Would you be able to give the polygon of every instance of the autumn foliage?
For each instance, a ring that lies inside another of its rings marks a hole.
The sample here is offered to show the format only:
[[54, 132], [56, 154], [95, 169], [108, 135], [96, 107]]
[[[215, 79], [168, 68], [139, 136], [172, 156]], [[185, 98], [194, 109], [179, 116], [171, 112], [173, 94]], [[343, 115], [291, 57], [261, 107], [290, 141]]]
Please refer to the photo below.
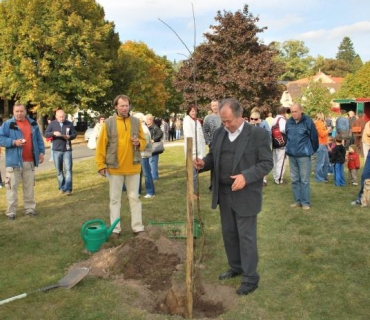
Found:
[[238, 99], [246, 110], [256, 107], [264, 106], [271, 110], [278, 106], [282, 91], [278, 84], [277, 79], [281, 72], [281, 65], [274, 59], [278, 53], [273, 44], [265, 45], [258, 39], [258, 34], [264, 31], [266, 27], [260, 28], [255, 25], [259, 19], [248, 12], [248, 6], [245, 4], [243, 12], [239, 11], [233, 13], [224, 11], [222, 15], [219, 10], [215, 19], [219, 24], [210, 26], [211, 32], [204, 34], [206, 41], [197, 47], [191, 57], [185, 61], [176, 76], [175, 87], [184, 94], [184, 105], [196, 102], [201, 109], [212, 99], [219, 99], [227, 97], [234, 97]]

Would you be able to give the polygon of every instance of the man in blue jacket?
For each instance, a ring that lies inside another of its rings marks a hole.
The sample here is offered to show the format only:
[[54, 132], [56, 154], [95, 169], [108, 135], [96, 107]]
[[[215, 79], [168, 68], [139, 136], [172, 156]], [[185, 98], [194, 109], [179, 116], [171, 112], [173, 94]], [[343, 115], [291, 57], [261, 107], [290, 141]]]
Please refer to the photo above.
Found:
[[290, 171], [292, 182], [292, 187], [295, 202], [290, 207], [301, 207], [305, 210], [309, 210], [311, 205], [310, 200], [310, 185], [311, 163], [311, 157], [317, 150], [319, 146], [318, 133], [314, 123], [311, 118], [304, 114], [302, 106], [295, 104], [290, 107], [291, 112], [291, 116], [286, 123], [286, 134], [287, 140], [286, 149], [286, 153], [289, 157]]
[[13, 117], [3, 123], [0, 129], [0, 145], [6, 147], [6, 157], [5, 161], [6, 167], [6, 171], [5, 186], [7, 190], [6, 196], [7, 200], [7, 209], [6, 214], [9, 220], [15, 220], [18, 203], [17, 189], [21, 181], [24, 189], [23, 190], [24, 214], [32, 216], [36, 215], [35, 209], [36, 205], [34, 194], [35, 168], [44, 161], [45, 148], [42, 136], [39, 130], [37, 122], [27, 116], [27, 110], [24, 104], [16, 103], [13, 108]]

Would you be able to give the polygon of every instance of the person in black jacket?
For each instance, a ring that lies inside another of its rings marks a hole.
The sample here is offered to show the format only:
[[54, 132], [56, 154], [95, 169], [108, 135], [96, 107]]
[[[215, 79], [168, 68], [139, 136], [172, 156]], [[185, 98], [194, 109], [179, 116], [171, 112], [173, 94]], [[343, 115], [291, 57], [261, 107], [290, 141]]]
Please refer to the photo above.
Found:
[[346, 184], [344, 174], [344, 166], [346, 154], [346, 152], [345, 148], [342, 143], [342, 138], [339, 134], [336, 137], [336, 144], [332, 151], [331, 159], [331, 163], [333, 163], [334, 167], [334, 185], [337, 186], [345, 186]]
[[[162, 140], [163, 134], [162, 130], [155, 124], [153, 120], [153, 116], [151, 114], [147, 114], [145, 117], [145, 121], [151, 135], [151, 143], [158, 142]], [[159, 154], [155, 154], [154, 151], [152, 155], [149, 160], [151, 169], [152, 177], [153, 180], [157, 180], [159, 179], [158, 168]]]
[[48, 138], [53, 137], [53, 142], [52, 146], [54, 163], [57, 173], [59, 194], [63, 194], [69, 196], [72, 192], [72, 148], [71, 141], [77, 137], [77, 133], [72, 122], [66, 120], [65, 112], [61, 109], [56, 111], [56, 119], [49, 124], [45, 132], [45, 137]]

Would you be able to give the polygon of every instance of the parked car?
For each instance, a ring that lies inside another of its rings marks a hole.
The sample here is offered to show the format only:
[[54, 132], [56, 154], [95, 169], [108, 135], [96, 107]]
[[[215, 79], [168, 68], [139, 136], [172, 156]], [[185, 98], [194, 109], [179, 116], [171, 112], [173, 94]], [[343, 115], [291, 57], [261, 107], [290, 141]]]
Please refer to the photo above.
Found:
[[85, 131], [84, 136], [85, 141], [88, 141], [94, 130], [94, 128], [92, 127], [90, 127]]

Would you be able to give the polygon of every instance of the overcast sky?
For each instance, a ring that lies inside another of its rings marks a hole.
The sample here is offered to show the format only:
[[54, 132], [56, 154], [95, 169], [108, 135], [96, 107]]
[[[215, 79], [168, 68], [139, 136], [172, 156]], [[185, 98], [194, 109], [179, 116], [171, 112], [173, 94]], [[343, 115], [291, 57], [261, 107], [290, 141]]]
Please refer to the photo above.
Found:
[[259, 38], [263, 40], [266, 44], [275, 41], [283, 42], [289, 40], [302, 40], [310, 50], [309, 54], [314, 57], [320, 54], [326, 58], [335, 58], [339, 45], [345, 36], [350, 37], [356, 51], [364, 62], [370, 61], [370, 0], [251, 0], [247, 2], [238, 0], [195, 0], [191, 1], [183, 0], [96, 0], [104, 8], [107, 20], [114, 22], [122, 43], [128, 40], [144, 42], [160, 56], [166, 55], [169, 60], [182, 60], [189, 54], [186, 48], [169, 28], [157, 19], [159, 18], [164, 21], [174, 29], [186, 44], [192, 53], [194, 45], [194, 24], [192, 6], [194, 7], [195, 23], [196, 28], [195, 37], [197, 45], [204, 40], [203, 33], [207, 31], [210, 25], [216, 25], [214, 18], [218, 10], [234, 12], [242, 10], [245, 4], [249, 4], [249, 12], [260, 18], [259, 27], [269, 27], [266, 31], [259, 34]]

